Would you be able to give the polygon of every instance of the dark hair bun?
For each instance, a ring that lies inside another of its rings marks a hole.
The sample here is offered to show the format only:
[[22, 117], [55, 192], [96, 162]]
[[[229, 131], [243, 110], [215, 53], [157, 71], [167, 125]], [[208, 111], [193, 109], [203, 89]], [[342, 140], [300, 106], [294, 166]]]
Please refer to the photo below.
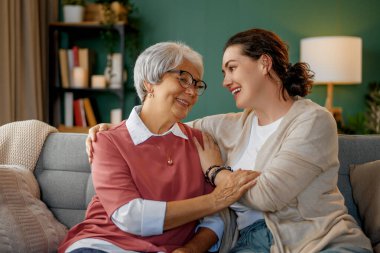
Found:
[[283, 82], [284, 87], [290, 96], [299, 96], [303, 97], [309, 94], [311, 91], [312, 86], [313, 82], [314, 74], [310, 69], [308, 64], [306, 63], [301, 63], [299, 62], [293, 65], [290, 64], [285, 76], [285, 80]]

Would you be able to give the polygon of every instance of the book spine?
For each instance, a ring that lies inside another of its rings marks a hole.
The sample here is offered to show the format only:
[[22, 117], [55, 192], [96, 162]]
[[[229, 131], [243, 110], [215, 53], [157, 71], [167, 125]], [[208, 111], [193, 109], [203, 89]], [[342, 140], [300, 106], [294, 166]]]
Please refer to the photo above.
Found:
[[64, 104], [65, 108], [64, 112], [65, 126], [69, 127], [73, 127], [73, 93], [71, 92], [65, 92], [64, 99]]
[[84, 98], [83, 101], [85, 112], [88, 124], [91, 127], [95, 126], [97, 123], [95, 115], [89, 98]]
[[69, 88], [69, 75], [68, 62], [67, 53], [65, 49], [59, 49], [59, 54], [60, 70], [61, 82], [61, 86], [64, 88]]

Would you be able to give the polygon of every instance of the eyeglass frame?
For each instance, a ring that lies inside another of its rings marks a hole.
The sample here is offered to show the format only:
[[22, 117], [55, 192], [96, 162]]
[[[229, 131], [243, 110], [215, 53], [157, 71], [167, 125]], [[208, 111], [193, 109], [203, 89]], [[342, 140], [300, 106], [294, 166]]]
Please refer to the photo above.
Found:
[[[167, 71], [167, 73], [176, 73], [180, 75], [180, 76], [184, 73], [185, 73], [189, 74], [192, 80], [193, 81], [189, 84], [184, 84], [186, 85], [185, 87], [181, 81], [182, 80], [178, 80], [181, 86], [182, 87], [186, 89], [190, 87], [191, 85], [195, 88], [197, 95], [198, 96], [199, 96], [203, 95], [207, 88], [207, 84], [202, 80], [196, 80], [192, 75], [192, 74], [187, 71], [183, 70], [172, 69], [172, 70]], [[200, 82], [203, 83], [204, 87], [204, 88], [201, 94], [198, 93], [198, 90], [196, 85]]]

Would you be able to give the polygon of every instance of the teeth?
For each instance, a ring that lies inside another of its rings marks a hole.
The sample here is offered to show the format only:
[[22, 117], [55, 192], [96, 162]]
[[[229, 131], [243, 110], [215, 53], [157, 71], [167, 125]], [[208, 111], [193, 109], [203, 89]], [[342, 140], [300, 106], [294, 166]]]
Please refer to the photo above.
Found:
[[178, 101], [183, 104], [187, 106], [190, 104], [186, 101], [178, 98], [177, 99]]
[[241, 90], [241, 88], [237, 88], [233, 90], [232, 93], [234, 95], [238, 92], [242, 91]]

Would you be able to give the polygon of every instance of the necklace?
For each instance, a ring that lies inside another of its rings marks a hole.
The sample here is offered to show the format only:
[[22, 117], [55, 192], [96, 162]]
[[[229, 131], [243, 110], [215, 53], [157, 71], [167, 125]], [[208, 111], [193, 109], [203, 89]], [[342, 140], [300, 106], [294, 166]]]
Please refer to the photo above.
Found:
[[[153, 145], [158, 149], [160, 153], [164, 153], [165, 155], [166, 164], [169, 166], [172, 166], [174, 163], [172, 158], [171, 153], [170, 151], [166, 152], [164, 151], [166, 150], [162, 150], [160, 146], [153, 142]], [[156, 138], [161, 138], [160, 140], [164, 143], [164, 147], [169, 147], [169, 145], [166, 145], [166, 140], [164, 140], [164, 139], [166, 135], [165, 136], [161, 136]]]

